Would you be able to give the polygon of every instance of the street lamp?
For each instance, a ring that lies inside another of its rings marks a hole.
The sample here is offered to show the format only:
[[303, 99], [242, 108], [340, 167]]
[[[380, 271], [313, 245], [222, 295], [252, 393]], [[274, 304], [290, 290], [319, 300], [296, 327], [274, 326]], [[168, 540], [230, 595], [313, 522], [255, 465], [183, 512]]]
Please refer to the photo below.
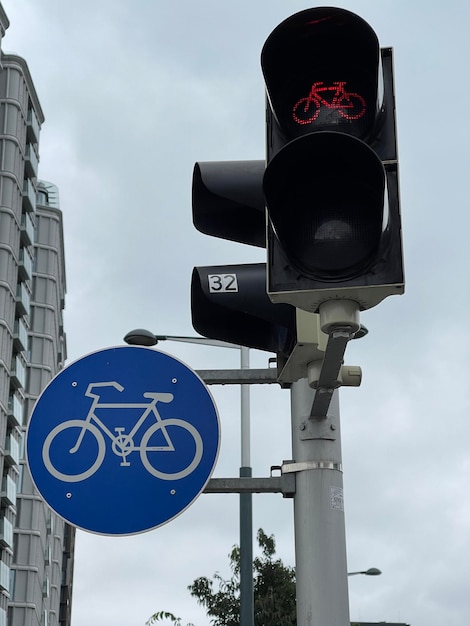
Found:
[[[253, 560], [252, 493], [240, 493], [240, 626], [254, 626], [254, 597], [252, 567]], [[249, 369], [249, 348], [219, 340], [214, 340], [202, 337], [195, 337], [164, 335], [156, 335], [145, 329], [135, 329], [125, 334], [124, 341], [130, 345], [139, 345], [149, 347], [156, 345], [160, 341], [169, 340], [179, 342], [219, 347], [234, 348], [240, 350], [240, 369]], [[249, 385], [241, 384], [241, 456], [240, 477], [252, 477], [252, 472], [250, 454], [250, 416]]]
[[241, 349], [241, 346], [224, 341], [208, 339], [203, 337], [177, 336], [169, 335], [156, 335], [145, 329], [136, 329], [127, 333], [124, 338], [125, 342], [130, 345], [137, 345], [149, 347], [156, 345], [160, 341], [169, 340], [179, 342], [207, 345], [211, 346]]
[[376, 568], [368, 568], [370, 569], [364, 571], [348, 572], [348, 576], [359, 575], [359, 574], [371, 576], [377, 576], [382, 574], [381, 570], [380, 570]]

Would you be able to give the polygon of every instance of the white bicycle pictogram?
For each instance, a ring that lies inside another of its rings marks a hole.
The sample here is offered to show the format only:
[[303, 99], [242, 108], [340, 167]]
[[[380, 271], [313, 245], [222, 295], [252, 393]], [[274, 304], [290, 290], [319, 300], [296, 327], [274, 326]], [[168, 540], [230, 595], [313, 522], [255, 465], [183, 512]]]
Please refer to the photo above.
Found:
[[[133, 452], [138, 451], [143, 465], [149, 473], [162, 480], [179, 480], [191, 474], [201, 461], [203, 450], [203, 444], [200, 432], [191, 424], [179, 418], [162, 418], [156, 406], [158, 402], [169, 403], [174, 399], [173, 393], [153, 392], [146, 392], [142, 394], [149, 402], [121, 403], [100, 402], [100, 395], [92, 390], [98, 387], [112, 387], [121, 393], [125, 388], [116, 381], [90, 383], [84, 395], [94, 399], [85, 419], [71, 419], [56, 426], [45, 439], [42, 450], [43, 461], [48, 471], [55, 477], [66, 482], [79, 482], [91, 477], [101, 466], [106, 456], [106, 443], [104, 435], [108, 436], [111, 441], [111, 451], [122, 458], [120, 466], [131, 466], [127, 458]], [[87, 432], [96, 438], [96, 459], [94, 452], [91, 459], [87, 457], [85, 461], [89, 467], [77, 473], [66, 473], [57, 469], [52, 462], [50, 452], [55, 441], [57, 447], [57, 437], [67, 431], [69, 435], [78, 430], [77, 442], [65, 452], [77, 456], [83, 447], [82, 443]], [[168, 431], [169, 427], [182, 429], [188, 433], [193, 441], [192, 458], [184, 468], [174, 472], [163, 472], [152, 465], [149, 452], [177, 452]], [[95, 409], [142, 409], [142, 414], [128, 434], [125, 427], [115, 427], [116, 435], [96, 416]], [[138, 446], [134, 442], [135, 435], [149, 415], [153, 415], [156, 420], [144, 433]], [[151, 438], [159, 431], [164, 440], [164, 445], [149, 445]]]

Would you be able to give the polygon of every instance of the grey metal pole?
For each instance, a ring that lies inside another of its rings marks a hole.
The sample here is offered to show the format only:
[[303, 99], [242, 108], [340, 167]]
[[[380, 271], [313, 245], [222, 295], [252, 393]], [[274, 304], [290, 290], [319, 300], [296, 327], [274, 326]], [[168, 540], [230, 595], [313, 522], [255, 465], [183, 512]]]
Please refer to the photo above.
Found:
[[[240, 493], [240, 516], [240, 626], [254, 626], [254, 606], [253, 573], [252, 565], [253, 559], [252, 499], [252, 493]], [[252, 473], [250, 453], [250, 394], [249, 385], [241, 384], [241, 458], [240, 477], [251, 477]], [[240, 361], [241, 369], [249, 369], [249, 349], [245, 347], [240, 347]]]
[[320, 420], [309, 419], [315, 392], [310, 388], [306, 379], [302, 379], [292, 385], [291, 396], [293, 456], [296, 475], [296, 490], [294, 501], [297, 613], [297, 625], [349, 626], [349, 609], [345, 529], [343, 502], [343, 488], [338, 391], [334, 392], [327, 418]]

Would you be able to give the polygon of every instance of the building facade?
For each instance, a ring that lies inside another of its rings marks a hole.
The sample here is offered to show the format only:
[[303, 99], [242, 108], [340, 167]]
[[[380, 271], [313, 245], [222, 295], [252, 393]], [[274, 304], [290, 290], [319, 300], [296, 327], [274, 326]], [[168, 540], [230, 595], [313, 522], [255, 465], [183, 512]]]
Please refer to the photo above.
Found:
[[[57, 188], [53, 184], [38, 181], [39, 135], [44, 116], [26, 62], [16, 54], [5, 54], [2, 49], [0, 59], [0, 414], [0, 626], [65, 626], [70, 624], [71, 593], [75, 530], [59, 518], [44, 504], [34, 488], [24, 460], [24, 435], [33, 405], [43, 388], [62, 367], [67, 356], [62, 316], [65, 292], [65, 272], [62, 221]], [[0, 33], [2, 37], [10, 24], [0, 3]]]

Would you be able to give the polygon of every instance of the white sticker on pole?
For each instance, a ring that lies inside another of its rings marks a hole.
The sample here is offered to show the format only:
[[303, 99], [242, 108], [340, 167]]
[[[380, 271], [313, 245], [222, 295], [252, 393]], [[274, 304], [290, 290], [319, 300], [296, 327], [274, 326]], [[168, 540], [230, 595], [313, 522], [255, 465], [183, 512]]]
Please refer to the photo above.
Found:
[[343, 488], [339, 487], [330, 486], [330, 505], [331, 509], [344, 511]]

